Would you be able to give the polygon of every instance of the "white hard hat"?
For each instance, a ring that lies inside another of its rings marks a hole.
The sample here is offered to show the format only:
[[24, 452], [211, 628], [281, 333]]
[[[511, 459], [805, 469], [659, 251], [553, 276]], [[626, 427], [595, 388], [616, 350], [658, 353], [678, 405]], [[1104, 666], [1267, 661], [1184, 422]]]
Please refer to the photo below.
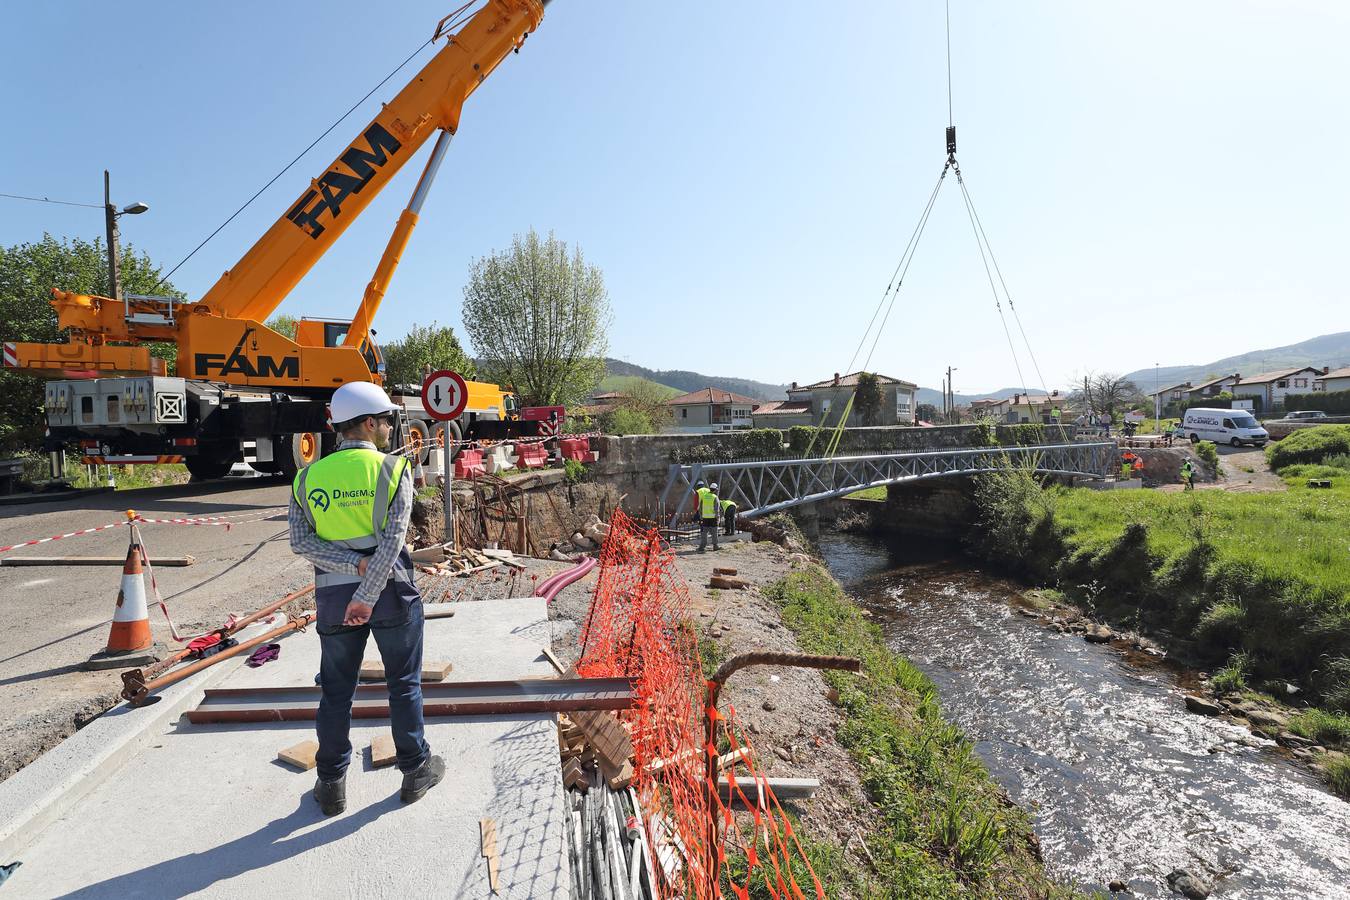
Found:
[[398, 410], [400, 407], [393, 403], [382, 388], [372, 382], [358, 381], [344, 384], [335, 391], [329, 405], [330, 423], [335, 425], [368, 416], [377, 416]]
[[710, 484], [710, 489], [715, 492], [719, 489], [718, 483], [714, 482]]

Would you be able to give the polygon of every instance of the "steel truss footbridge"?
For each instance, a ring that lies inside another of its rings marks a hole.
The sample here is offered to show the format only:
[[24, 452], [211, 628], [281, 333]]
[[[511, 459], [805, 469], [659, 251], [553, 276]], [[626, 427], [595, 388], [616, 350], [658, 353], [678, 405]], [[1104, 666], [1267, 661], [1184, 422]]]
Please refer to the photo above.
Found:
[[1003, 470], [1010, 466], [1030, 468], [1039, 473], [1102, 479], [1118, 470], [1118, 450], [1113, 441], [884, 453], [826, 458], [787, 459], [671, 465], [660, 502], [669, 513], [671, 528], [690, 503], [695, 485], [700, 481], [719, 484], [719, 497], [735, 501], [739, 516], [752, 518], [788, 508], [846, 495], [865, 488]]

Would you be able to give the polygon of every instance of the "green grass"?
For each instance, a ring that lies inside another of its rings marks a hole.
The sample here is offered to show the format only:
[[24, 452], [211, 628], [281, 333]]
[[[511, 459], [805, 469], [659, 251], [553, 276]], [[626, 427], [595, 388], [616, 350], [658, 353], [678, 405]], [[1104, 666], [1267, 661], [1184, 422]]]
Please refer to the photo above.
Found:
[[601, 380], [598, 390], [600, 392], [616, 392], [623, 393], [631, 390], [634, 384], [641, 383], [651, 385], [661, 393], [665, 394], [669, 398], [683, 395], [688, 392], [673, 387], [648, 380], [638, 376], [628, 376], [608, 375]]
[[1325, 777], [1332, 790], [1344, 798], [1350, 798], [1350, 758], [1341, 758], [1327, 764]]
[[848, 495], [846, 499], [864, 500], [885, 502], [887, 498], [887, 488], [884, 486], [877, 486], [860, 490]]
[[1350, 744], [1350, 716], [1333, 714], [1319, 709], [1309, 709], [1301, 712], [1292, 719], [1289, 727], [1292, 732], [1321, 744], [1338, 745]]
[[805, 652], [859, 657], [865, 677], [839, 672], [822, 673], [837, 692], [845, 720], [837, 735], [861, 768], [864, 786], [877, 809], [877, 825], [867, 841], [878, 870], [864, 896], [931, 898], [953, 897], [1074, 896], [1049, 879], [1030, 851], [1031, 828], [1025, 812], [1007, 803], [959, 728], [944, 721], [934, 684], [905, 658], [888, 650], [879, 629], [868, 621], [827, 573], [815, 566], [793, 572], [766, 589], [766, 595], [780, 606], [783, 619]]
[[1332, 458], [1345, 458], [1350, 452], [1350, 425], [1332, 424], [1297, 430], [1283, 439], [1267, 447], [1266, 454], [1272, 468], [1278, 471], [1295, 464], [1313, 464], [1330, 462]]
[[[113, 471], [117, 491], [176, 484], [186, 484], [190, 477], [186, 467], [181, 464], [138, 464], [136, 465], [114, 466]], [[105, 467], [99, 467], [99, 477], [90, 479], [86, 466], [76, 465], [68, 467], [72, 485], [77, 488], [102, 487], [106, 486]]]
[[1075, 553], [1097, 554], [1113, 546], [1129, 523], [1144, 523], [1148, 532], [1148, 551], [1170, 560], [1196, 547], [1197, 529], [1213, 545], [1217, 560], [1257, 570], [1267, 578], [1295, 580], [1339, 597], [1346, 604], [1350, 599], [1350, 478], [1327, 489], [1309, 489], [1298, 477], [1287, 479], [1290, 489], [1282, 493], [1113, 491], [1063, 490], [1055, 500], [1055, 519], [1065, 530]]

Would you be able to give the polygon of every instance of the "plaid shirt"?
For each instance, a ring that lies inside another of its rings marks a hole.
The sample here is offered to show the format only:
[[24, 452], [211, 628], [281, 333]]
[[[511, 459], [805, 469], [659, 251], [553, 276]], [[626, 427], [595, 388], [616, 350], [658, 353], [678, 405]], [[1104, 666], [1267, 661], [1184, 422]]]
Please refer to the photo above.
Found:
[[[400, 480], [390, 507], [388, 518], [373, 555], [366, 557], [355, 551], [333, 545], [317, 535], [292, 491], [288, 511], [290, 546], [293, 552], [305, 558], [320, 570], [336, 574], [357, 575], [360, 559], [368, 558], [367, 570], [353, 597], [355, 601], [374, 606], [390, 577], [395, 561], [404, 545], [411, 518], [414, 492], [410, 472], [407, 468]], [[358, 448], [377, 449], [374, 444], [366, 441], [345, 440], [338, 444], [338, 450]]]

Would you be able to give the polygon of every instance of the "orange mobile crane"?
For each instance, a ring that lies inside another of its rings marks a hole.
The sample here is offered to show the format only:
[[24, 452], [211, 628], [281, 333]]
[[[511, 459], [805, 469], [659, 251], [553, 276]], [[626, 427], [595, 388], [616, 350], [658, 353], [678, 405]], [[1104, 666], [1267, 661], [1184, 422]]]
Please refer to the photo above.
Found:
[[[547, 0], [486, 0], [475, 12], [473, 1], [440, 21], [432, 38], [446, 43], [236, 264], [198, 302], [140, 295], [112, 298], [51, 291], [60, 327], [69, 330], [68, 344], [5, 342], [4, 365], [69, 379], [47, 382], [48, 452], [79, 442], [89, 462], [184, 462], [195, 477], [219, 477], [244, 458], [259, 472], [289, 473], [321, 456], [331, 442], [325, 405], [336, 387], [353, 379], [383, 383], [383, 365], [370, 328], [470, 94], [541, 22]], [[353, 221], [432, 134], [439, 131], [432, 153], [351, 321], [301, 320], [293, 340], [262, 324]], [[500, 437], [519, 416], [512, 397], [491, 384], [470, 383], [469, 410], [449, 431]], [[410, 386], [392, 386], [406, 409], [411, 440], [427, 443], [430, 421]], [[176, 377], [169, 377], [145, 342], [168, 341], [177, 344]]]

